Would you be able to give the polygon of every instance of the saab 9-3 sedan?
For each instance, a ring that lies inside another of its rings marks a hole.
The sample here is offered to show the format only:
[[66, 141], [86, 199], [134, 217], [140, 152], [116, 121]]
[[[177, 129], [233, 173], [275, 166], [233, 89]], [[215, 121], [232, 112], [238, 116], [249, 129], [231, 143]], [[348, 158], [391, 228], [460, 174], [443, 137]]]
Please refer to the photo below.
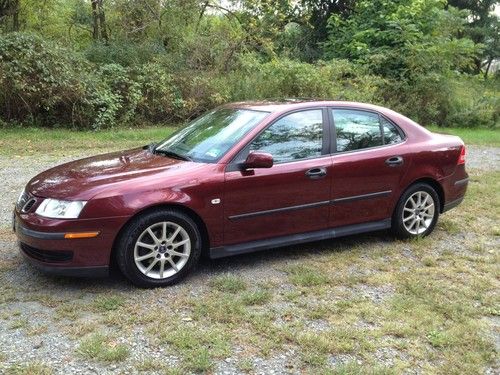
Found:
[[424, 237], [432, 232], [440, 214], [456, 206], [463, 200], [468, 181], [465, 165], [465, 145], [459, 137], [432, 133], [411, 120], [389, 109], [361, 103], [329, 101], [285, 101], [281, 102], [235, 103], [220, 107], [198, 118], [163, 141], [144, 147], [72, 161], [39, 174], [28, 183], [15, 205], [13, 226], [19, 241], [21, 252], [29, 262], [44, 270], [64, 275], [96, 276], [106, 274], [111, 264], [116, 264], [124, 275], [137, 285], [145, 287], [164, 286], [178, 281], [193, 268], [203, 253], [216, 258], [366, 232], [390, 229], [400, 238]]

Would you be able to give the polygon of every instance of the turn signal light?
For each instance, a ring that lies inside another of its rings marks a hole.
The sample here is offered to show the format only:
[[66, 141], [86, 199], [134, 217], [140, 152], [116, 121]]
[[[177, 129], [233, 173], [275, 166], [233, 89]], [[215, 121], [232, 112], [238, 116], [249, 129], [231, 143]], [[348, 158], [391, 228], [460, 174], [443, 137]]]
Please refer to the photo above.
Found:
[[100, 232], [80, 232], [78, 233], [66, 233], [64, 236], [65, 239], [76, 239], [89, 238], [93, 238], [98, 236]]

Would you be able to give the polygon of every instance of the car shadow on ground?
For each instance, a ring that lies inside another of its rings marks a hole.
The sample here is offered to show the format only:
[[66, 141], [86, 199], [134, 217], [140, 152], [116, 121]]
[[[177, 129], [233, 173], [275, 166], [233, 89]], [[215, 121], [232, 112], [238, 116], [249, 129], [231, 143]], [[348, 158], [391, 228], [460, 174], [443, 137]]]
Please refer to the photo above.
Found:
[[[166, 288], [175, 289], [182, 287], [196, 287], [206, 282], [220, 274], [237, 272], [240, 276], [251, 278], [257, 273], [264, 278], [258, 280], [265, 283], [265, 277], [270, 269], [279, 273], [279, 268], [293, 262], [301, 262], [337, 252], [350, 251], [359, 246], [371, 246], [375, 244], [393, 244], [396, 240], [386, 231], [380, 231], [366, 234], [337, 238], [266, 250], [218, 259], [210, 259], [206, 257], [202, 257], [197, 267], [184, 279], [177, 284]], [[119, 271], [116, 267], [112, 267], [108, 277], [98, 278], [80, 278], [53, 276], [33, 269], [31, 265], [25, 264], [31, 274], [30, 281], [26, 280], [29, 284], [34, 283], [42, 286], [52, 292], [56, 290], [62, 290], [69, 293], [84, 292], [100, 293], [119, 292], [126, 292], [132, 290], [140, 290], [131, 284]]]

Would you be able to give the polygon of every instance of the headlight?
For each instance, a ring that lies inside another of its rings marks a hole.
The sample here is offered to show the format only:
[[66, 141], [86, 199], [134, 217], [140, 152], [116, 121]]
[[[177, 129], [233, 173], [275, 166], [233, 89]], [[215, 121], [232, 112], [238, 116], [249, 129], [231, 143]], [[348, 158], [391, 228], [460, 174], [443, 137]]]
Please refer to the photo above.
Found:
[[87, 202], [85, 201], [65, 201], [53, 199], [45, 199], [36, 210], [36, 214], [46, 217], [50, 218], [69, 219], [73, 219], [77, 218]]

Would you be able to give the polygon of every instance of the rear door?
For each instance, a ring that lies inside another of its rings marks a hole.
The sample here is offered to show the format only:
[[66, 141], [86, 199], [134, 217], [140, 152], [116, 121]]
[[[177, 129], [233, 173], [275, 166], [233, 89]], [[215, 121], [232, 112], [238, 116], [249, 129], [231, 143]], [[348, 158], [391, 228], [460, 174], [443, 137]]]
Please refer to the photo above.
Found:
[[[271, 124], [252, 141], [226, 169], [224, 200], [224, 242], [227, 245], [323, 229], [329, 226], [329, 205], [331, 189], [331, 157], [329, 153], [330, 140], [327, 109], [323, 107], [292, 112], [281, 117]], [[257, 150], [273, 154], [274, 164], [272, 168], [264, 169], [242, 170], [238, 165], [246, 159], [249, 152]]]
[[400, 194], [400, 184], [411, 163], [411, 157], [405, 146], [404, 133], [393, 123], [379, 113], [358, 109], [335, 108], [329, 111], [333, 125], [333, 136], [332, 200], [330, 224], [334, 227], [387, 219], [391, 217], [393, 208]]

